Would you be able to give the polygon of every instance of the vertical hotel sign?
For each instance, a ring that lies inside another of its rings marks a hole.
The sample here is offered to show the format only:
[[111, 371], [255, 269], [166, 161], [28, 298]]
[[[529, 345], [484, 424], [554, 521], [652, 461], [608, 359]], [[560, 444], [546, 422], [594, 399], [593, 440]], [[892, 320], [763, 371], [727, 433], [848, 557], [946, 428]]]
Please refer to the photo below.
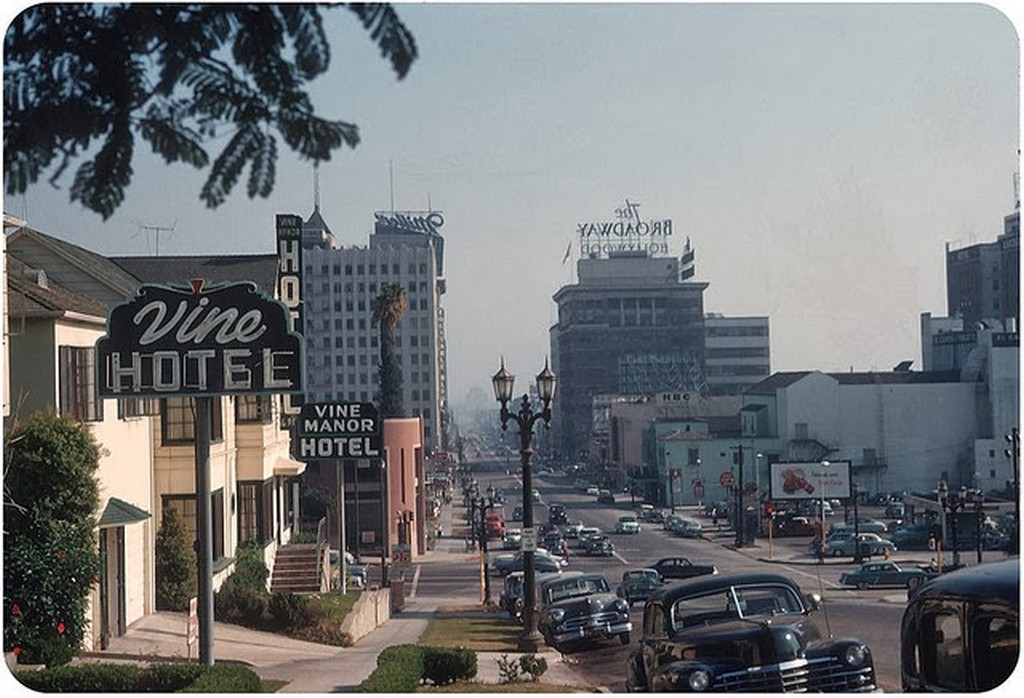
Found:
[[[278, 266], [277, 277], [278, 297], [288, 310], [292, 332], [298, 334], [303, 332], [303, 313], [302, 302], [303, 280], [302, 239], [302, 218], [293, 214], [277, 214], [276, 219], [276, 235], [278, 255]], [[282, 413], [288, 422], [295, 420], [300, 412], [303, 399], [302, 393], [282, 395]]]

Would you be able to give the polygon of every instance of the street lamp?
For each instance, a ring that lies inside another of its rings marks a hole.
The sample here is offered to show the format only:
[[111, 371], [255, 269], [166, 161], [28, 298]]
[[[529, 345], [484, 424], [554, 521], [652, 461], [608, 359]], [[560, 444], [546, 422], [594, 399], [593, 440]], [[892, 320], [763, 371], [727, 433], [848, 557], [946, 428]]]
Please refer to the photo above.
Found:
[[951, 546], [954, 566], [958, 565], [960, 561], [958, 527], [958, 513], [966, 511], [969, 504], [974, 504], [976, 517], [977, 550], [978, 562], [982, 562], [981, 519], [983, 497], [976, 490], [969, 490], [963, 485], [958, 492], [949, 492], [946, 482], [941, 480], [938, 486], [938, 498], [942, 510], [943, 522], [943, 540], [945, 540], [945, 528], [947, 515], [951, 525]]
[[488, 510], [493, 510], [495, 489], [491, 485], [487, 491], [487, 497], [480, 496], [476, 503], [480, 513], [479, 526], [480, 526], [479, 537], [480, 564], [483, 587], [483, 601], [488, 607], [492, 602], [489, 575], [488, 544], [487, 515]]
[[538, 629], [535, 581], [535, 555], [536, 539], [533, 527], [533, 507], [531, 466], [533, 427], [538, 420], [543, 420], [546, 426], [550, 425], [551, 415], [550, 404], [554, 396], [557, 378], [549, 368], [546, 360], [544, 370], [536, 377], [537, 394], [541, 404], [541, 411], [534, 411], [527, 393], [523, 395], [518, 412], [510, 412], [508, 408], [514, 389], [514, 376], [506, 370], [502, 359], [500, 370], [491, 378], [496, 400], [501, 404], [500, 415], [503, 431], [507, 429], [508, 421], [513, 420], [519, 428], [523, 489], [523, 529], [524, 537], [523, 556], [524, 606], [523, 610], [524, 628], [519, 647], [520, 651], [531, 653], [539, 651], [543, 639]]

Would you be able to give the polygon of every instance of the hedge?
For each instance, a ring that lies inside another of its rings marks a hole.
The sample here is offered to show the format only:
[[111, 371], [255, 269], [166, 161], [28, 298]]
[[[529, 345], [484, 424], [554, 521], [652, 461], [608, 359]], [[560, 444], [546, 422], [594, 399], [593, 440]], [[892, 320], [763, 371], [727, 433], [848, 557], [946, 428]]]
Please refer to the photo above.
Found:
[[462, 680], [469, 680], [476, 676], [478, 667], [476, 653], [469, 649], [412, 645], [396, 645], [385, 649], [378, 657], [377, 667], [370, 676], [357, 687], [358, 692], [413, 693], [425, 680], [437, 685], [445, 685]]
[[96, 663], [67, 665], [35, 671], [16, 670], [12, 673], [18, 681], [31, 690], [47, 693], [118, 693], [225, 692], [261, 692], [261, 682], [257, 674], [245, 667], [229, 664], [165, 663], [145, 666], [132, 664]]

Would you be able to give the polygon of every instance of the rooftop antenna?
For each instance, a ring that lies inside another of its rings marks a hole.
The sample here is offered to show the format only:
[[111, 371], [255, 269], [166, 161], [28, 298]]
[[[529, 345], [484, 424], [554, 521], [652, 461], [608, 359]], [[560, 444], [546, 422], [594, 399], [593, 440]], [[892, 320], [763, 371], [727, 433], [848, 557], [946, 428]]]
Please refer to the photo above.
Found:
[[318, 163], [314, 165], [314, 188], [313, 192], [314, 198], [314, 211], [319, 211], [320, 203], [319, 173], [319, 172]]
[[[139, 223], [140, 232], [142, 231], [155, 233], [155, 256], [160, 256], [160, 236], [161, 232], [174, 232], [176, 225], [176, 219], [171, 226], [162, 226]], [[132, 238], [137, 237], [137, 235]]]

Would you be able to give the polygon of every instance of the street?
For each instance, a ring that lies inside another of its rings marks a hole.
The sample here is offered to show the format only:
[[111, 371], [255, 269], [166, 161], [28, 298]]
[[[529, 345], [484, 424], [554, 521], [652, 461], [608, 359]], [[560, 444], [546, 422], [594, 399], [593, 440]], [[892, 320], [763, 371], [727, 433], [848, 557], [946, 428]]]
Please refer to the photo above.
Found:
[[[774, 538], [771, 545], [760, 537], [754, 546], [733, 550], [734, 534], [725, 528], [716, 536], [713, 529], [702, 538], [681, 538], [669, 535], [660, 524], [645, 523], [639, 535], [614, 534], [617, 517], [635, 512], [638, 507], [627, 494], [618, 493], [614, 504], [597, 503], [596, 498], [574, 488], [571, 478], [561, 475], [546, 477], [535, 474], [533, 484], [541, 492], [541, 500], [534, 505], [534, 526], [547, 522], [548, 504], [564, 504], [569, 520], [579, 519], [608, 533], [616, 547], [612, 557], [586, 557], [580, 549], [572, 548], [567, 569], [604, 572], [614, 588], [625, 570], [645, 566], [669, 555], [681, 555], [700, 563], [714, 563], [721, 574], [752, 571], [768, 571], [789, 576], [807, 593], [819, 593], [825, 601], [816, 618], [824, 634], [856, 637], [866, 642], [873, 652], [879, 688], [891, 692], [900, 692], [899, 631], [907, 590], [890, 588], [861, 590], [838, 584], [841, 573], [857, 568], [851, 559], [829, 559], [818, 565], [807, 551], [808, 537]], [[569, 659], [590, 682], [621, 693], [624, 689], [626, 659], [640, 633], [643, 605], [638, 603], [631, 611], [634, 643], [623, 647], [617, 642], [571, 650]], [[465, 587], [468, 578], [477, 584], [482, 583], [477, 556], [467, 552], [466, 563], [431, 571], [431, 577], [417, 579], [418, 593], [444, 597], [446, 590]], [[521, 503], [521, 481], [506, 472], [505, 465], [486, 468], [478, 463], [473, 470], [482, 490], [492, 486], [506, 495], [505, 514]], [[928, 563], [928, 551], [899, 553], [896, 559], [923, 564]], [[496, 599], [501, 590], [502, 578], [492, 573], [490, 580], [492, 598]], [[492, 541], [489, 556], [503, 552], [500, 541]], [[985, 561], [1002, 558], [1002, 553], [985, 552]], [[710, 519], [688, 511], [705, 525], [706, 532], [710, 525]], [[509, 522], [509, 526], [521, 526], [521, 522]]]

